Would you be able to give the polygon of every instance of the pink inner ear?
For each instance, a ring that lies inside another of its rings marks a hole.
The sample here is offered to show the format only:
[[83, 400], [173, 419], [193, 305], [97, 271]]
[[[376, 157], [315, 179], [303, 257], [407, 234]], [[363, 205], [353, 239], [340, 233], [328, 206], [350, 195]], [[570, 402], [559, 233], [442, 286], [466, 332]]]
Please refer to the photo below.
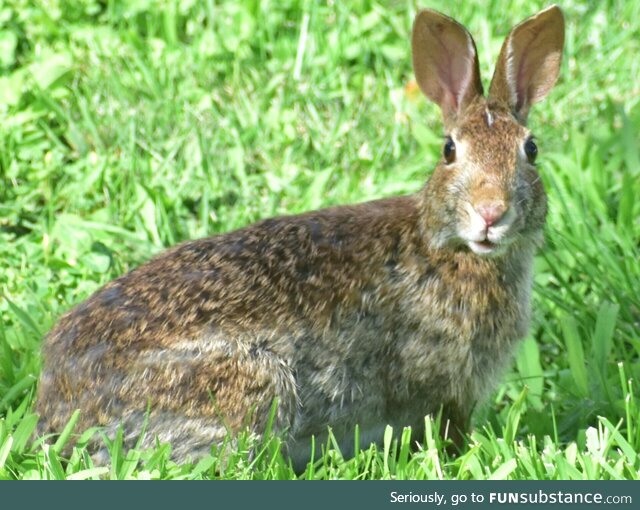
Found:
[[556, 72], [553, 64], [559, 59], [549, 50], [547, 40], [552, 38], [554, 34], [549, 34], [548, 26], [542, 25], [521, 30], [516, 39], [512, 41], [512, 54], [518, 58], [513, 61], [514, 67], [511, 77], [512, 87], [516, 95], [515, 111], [520, 111], [528, 105], [530, 105], [546, 95], [555, 81]]
[[527, 87], [530, 80], [530, 77], [527, 72], [528, 71], [527, 67], [528, 53], [525, 51], [521, 58], [518, 66], [516, 82], [516, 110], [520, 111], [526, 102], [528, 102], [527, 94], [528, 92]]
[[432, 33], [439, 46], [435, 54], [437, 77], [443, 92], [442, 101], [455, 110], [459, 108], [464, 94], [470, 85], [471, 75], [475, 62], [475, 50], [465, 34], [459, 31], [453, 31], [438, 23], [432, 28]]

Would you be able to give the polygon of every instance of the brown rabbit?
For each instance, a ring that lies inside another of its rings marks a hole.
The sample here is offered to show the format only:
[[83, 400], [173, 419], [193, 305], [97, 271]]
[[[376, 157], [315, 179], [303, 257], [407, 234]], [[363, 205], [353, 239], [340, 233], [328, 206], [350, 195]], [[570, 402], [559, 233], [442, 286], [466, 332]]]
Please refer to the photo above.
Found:
[[272, 402], [276, 401], [275, 429], [282, 433], [294, 464], [302, 467], [309, 458], [310, 436], [323, 437], [330, 426], [347, 454], [353, 450], [354, 426], [359, 424], [363, 446], [380, 439], [385, 426], [411, 426], [416, 439], [422, 438], [425, 415], [443, 410], [451, 434], [466, 430], [473, 405], [488, 391], [529, 326], [533, 255], [542, 238], [547, 199], [534, 163], [537, 149], [525, 124], [530, 106], [547, 95], [558, 77], [564, 36], [563, 15], [555, 5], [513, 27], [502, 48], [488, 95], [484, 98], [474, 40], [461, 24], [435, 11], [423, 10], [416, 17], [412, 37], [414, 74], [423, 93], [441, 107], [447, 134], [442, 157], [425, 187], [416, 194], [267, 220], [227, 234], [181, 244], [110, 283], [62, 317], [44, 341], [44, 367], [37, 398], [41, 433], [62, 430], [74, 409], [81, 409], [81, 426], [101, 425], [111, 435], [121, 423], [129, 445], [139, 434], [149, 408], [146, 446], [156, 438], [171, 442], [176, 460], [201, 456], [226, 435], [247, 426], [259, 435], [264, 429]]

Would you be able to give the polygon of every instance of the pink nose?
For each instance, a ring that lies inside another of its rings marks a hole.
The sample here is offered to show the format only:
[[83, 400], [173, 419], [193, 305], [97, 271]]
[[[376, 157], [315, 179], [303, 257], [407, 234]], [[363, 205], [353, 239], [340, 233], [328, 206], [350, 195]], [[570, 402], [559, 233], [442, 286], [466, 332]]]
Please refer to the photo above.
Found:
[[487, 226], [490, 227], [499, 221], [504, 215], [507, 209], [506, 205], [500, 201], [491, 201], [487, 202], [482, 202], [474, 206], [476, 210], [484, 220]]

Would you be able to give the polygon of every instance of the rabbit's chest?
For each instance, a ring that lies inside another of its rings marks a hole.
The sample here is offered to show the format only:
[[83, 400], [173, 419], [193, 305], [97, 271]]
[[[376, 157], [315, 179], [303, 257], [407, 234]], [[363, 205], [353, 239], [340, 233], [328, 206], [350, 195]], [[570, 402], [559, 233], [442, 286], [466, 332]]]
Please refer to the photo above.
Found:
[[468, 280], [465, 285], [453, 285], [445, 279], [433, 279], [406, 301], [406, 309], [402, 315], [408, 319], [399, 329], [392, 350], [393, 354], [389, 379], [393, 381], [393, 374], [403, 374], [396, 386], [396, 395], [411, 396], [425, 392], [441, 403], [450, 400], [462, 401], [481, 396], [487, 381], [502, 368], [512, 352], [515, 342], [527, 333], [530, 313], [529, 296], [530, 281], [526, 273], [521, 280], [509, 285], [499, 285], [498, 278]]
[[528, 320], [528, 294], [516, 288], [485, 286], [453, 288], [445, 281], [434, 278], [419, 286], [406, 284], [401, 290], [388, 292], [388, 296], [403, 296], [387, 303], [364, 298], [356, 311], [337, 310], [321, 334], [307, 336], [292, 357], [300, 405], [294, 423], [294, 436], [321, 435], [330, 426], [347, 450], [352, 443], [354, 426], [358, 423], [362, 437], [381, 437], [388, 423], [399, 429], [408, 425], [418, 430], [423, 426], [425, 414], [437, 414], [441, 406], [450, 404], [470, 410], [477, 399], [481, 397], [509, 358], [514, 342], [524, 334]]
[[443, 401], [462, 399], [469, 387], [473, 371], [473, 343], [471, 338], [455, 338], [440, 327], [438, 321], [425, 322], [424, 317], [390, 321], [382, 320], [375, 314], [362, 313], [353, 319], [342, 319], [340, 330], [325, 330], [322, 335], [305, 339], [306, 347], [294, 355], [293, 365], [300, 404], [298, 415], [295, 421], [297, 430], [316, 433], [319, 424], [325, 424], [337, 429], [353, 430], [354, 424], [359, 423], [364, 433], [369, 429], [378, 431], [387, 424], [396, 422], [410, 425], [423, 419], [425, 414], [436, 412]]
[[[465, 374], [470, 370], [468, 349], [453, 349], [444, 342], [427, 345], [419, 321], [395, 324], [395, 328], [384, 328], [380, 322], [360, 317], [359, 321], [347, 329], [344, 322], [340, 332], [340, 340], [329, 332], [312, 341], [318, 349], [297, 360], [294, 370], [300, 405], [293, 421], [291, 453], [296, 458], [296, 448], [301, 448], [300, 457], [308, 453], [309, 438], [313, 435], [321, 444], [326, 441], [329, 426], [344, 455], [352, 454], [355, 446], [354, 426], [358, 425], [360, 445], [365, 447], [372, 442], [380, 442], [386, 427], [391, 425], [397, 433], [407, 426], [419, 433], [423, 426], [425, 414], [436, 414], [443, 403], [463, 398], [470, 384]], [[348, 330], [350, 347], [345, 347], [344, 338]]]

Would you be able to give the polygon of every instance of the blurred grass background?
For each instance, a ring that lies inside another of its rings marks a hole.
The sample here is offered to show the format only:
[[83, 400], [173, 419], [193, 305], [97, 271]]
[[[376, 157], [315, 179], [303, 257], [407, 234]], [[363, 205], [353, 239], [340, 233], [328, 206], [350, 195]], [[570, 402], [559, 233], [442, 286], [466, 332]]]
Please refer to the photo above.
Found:
[[[178, 241], [227, 231], [265, 217], [416, 191], [422, 186], [438, 158], [443, 134], [437, 107], [424, 100], [413, 83], [409, 39], [415, 10], [428, 6], [456, 17], [475, 37], [486, 87], [502, 42], [511, 26], [548, 4], [536, 1], [510, 0], [417, 3], [412, 1], [173, 1], [4, 0], [0, 7], [0, 477], [178, 477], [285, 478], [293, 476], [273, 443], [258, 460], [240, 455], [235, 463], [222, 467], [212, 458], [195, 466], [176, 466], [168, 460], [168, 446], [127, 456], [114, 443], [114, 465], [107, 471], [92, 467], [80, 449], [68, 463], [30, 438], [37, 419], [29, 410], [40, 368], [39, 347], [43, 336], [59, 315], [107, 281]], [[440, 440], [433, 433], [425, 439], [424, 449], [411, 457], [403, 440], [344, 459], [333, 449], [304, 475], [311, 478], [439, 477], [444, 478], [640, 478], [640, 413], [634, 396], [640, 371], [640, 84], [640, 3], [610, 0], [596, 2], [571, 0], [561, 3], [567, 21], [566, 50], [560, 82], [546, 101], [534, 107], [529, 124], [538, 138], [540, 170], [551, 200], [546, 245], [537, 259], [534, 324], [513, 366], [489, 402], [477, 411], [469, 450], [454, 459], [439, 450]]]

